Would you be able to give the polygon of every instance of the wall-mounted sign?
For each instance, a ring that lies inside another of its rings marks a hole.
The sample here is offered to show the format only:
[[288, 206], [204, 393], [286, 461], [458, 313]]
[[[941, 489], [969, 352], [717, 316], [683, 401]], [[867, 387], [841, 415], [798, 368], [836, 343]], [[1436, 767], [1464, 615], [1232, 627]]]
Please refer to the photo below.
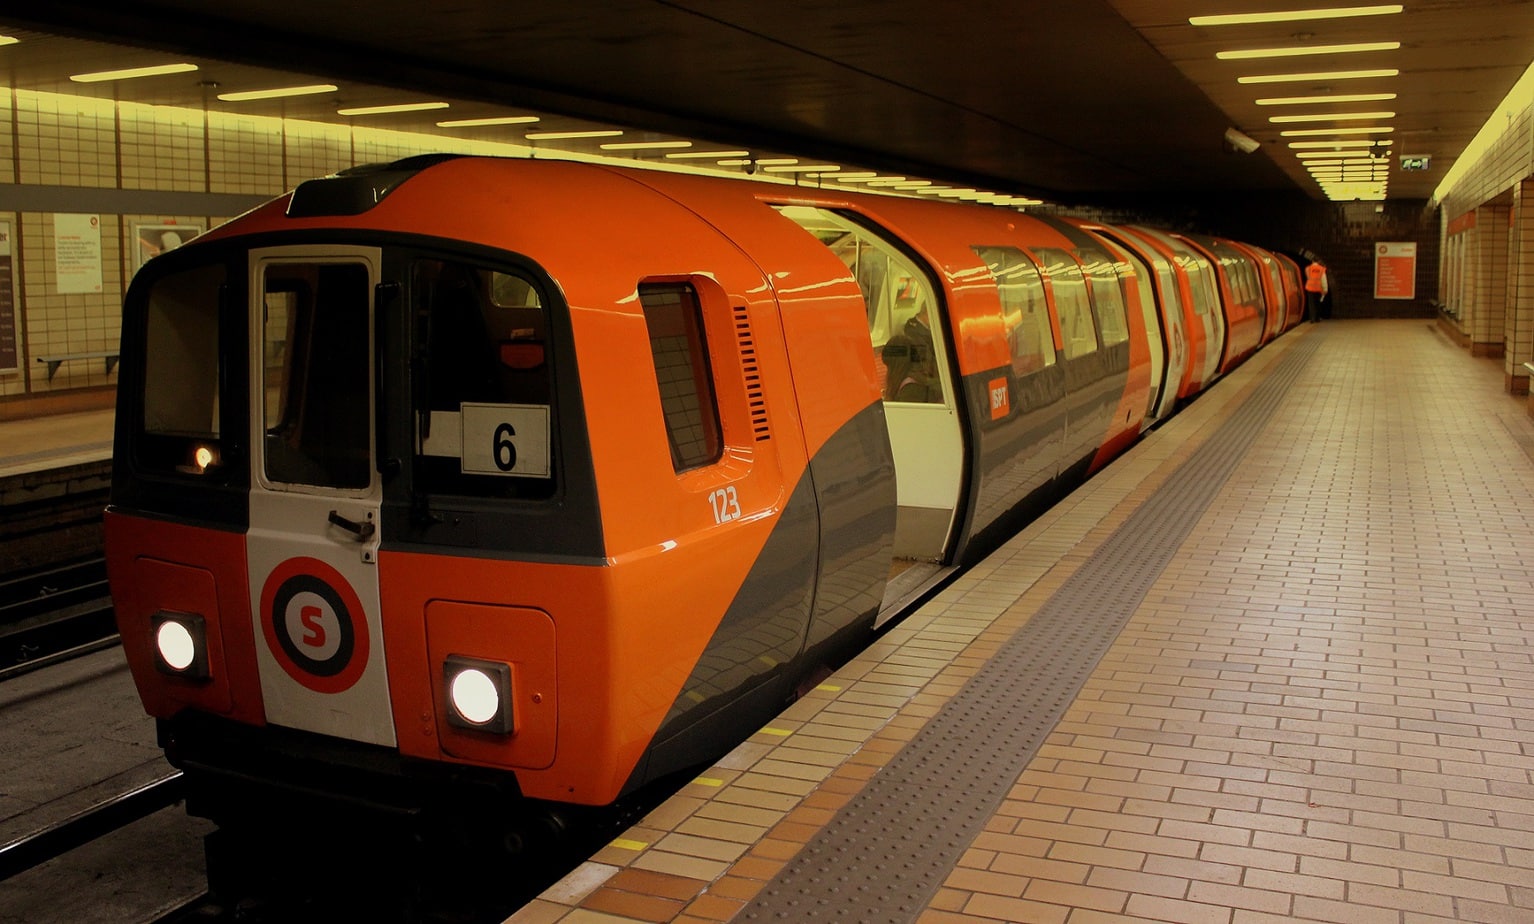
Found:
[[99, 293], [103, 292], [102, 253], [99, 215], [68, 214], [56, 213], [54, 217], [54, 247], [56, 290], [59, 294], [80, 294]]
[[1420, 171], [1429, 169], [1431, 156], [1424, 154], [1419, 154], [1415, 155], [1400, 155], [1400, 169], [1403, 171]]
[[1417, 246], [1415, 242], [1377, 242], [1375, 248], [1374, 299], [1411, 299], [1415, 297], [1415, 278], [1417, 258]]
[[10, 222], [0, 222], [0, 373], [17, 372], [20, 367], [20, 353], [16, 312], [15, 283]]

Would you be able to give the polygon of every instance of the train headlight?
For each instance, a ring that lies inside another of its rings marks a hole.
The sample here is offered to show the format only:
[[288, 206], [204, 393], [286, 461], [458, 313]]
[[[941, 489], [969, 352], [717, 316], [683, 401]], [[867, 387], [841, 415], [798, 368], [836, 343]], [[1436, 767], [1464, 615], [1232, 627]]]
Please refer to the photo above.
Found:
[[499, 734], [509, 734], [514, 730], [512, 695], [511, 668], [508, 663], [451, 655], [444, 662], [444, 678], [449, 725]]
[[194, 680], [207, 680], [209, 675], [205, 620], [201, 615], [161, 611], [152, 617], [151, 628], [156, 656], [156, 666], [162, 673]]

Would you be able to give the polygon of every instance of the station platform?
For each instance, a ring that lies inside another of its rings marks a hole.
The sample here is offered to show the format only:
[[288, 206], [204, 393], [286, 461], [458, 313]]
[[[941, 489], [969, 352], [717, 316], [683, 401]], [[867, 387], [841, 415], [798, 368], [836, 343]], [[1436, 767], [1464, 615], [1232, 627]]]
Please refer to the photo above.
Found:
[[45, 416], [15, 421], [0, 422], [0, 481], [44, 471], [110, 461], [115, 411], [107, 409]]
[[1500, 365], [1472, 358], [1423, 321], [1331, 321], [1299, 328], [1265, 349], [669, 800], [508, 920], [514, 924], [609, 924], [640, 921], [1191, 922], [1196, 924], [1534, 922], [1534, 622], [1534, 571], [1526, 552], [1534, 546], [1534, 430], [1521, 401], [1503, 393]]

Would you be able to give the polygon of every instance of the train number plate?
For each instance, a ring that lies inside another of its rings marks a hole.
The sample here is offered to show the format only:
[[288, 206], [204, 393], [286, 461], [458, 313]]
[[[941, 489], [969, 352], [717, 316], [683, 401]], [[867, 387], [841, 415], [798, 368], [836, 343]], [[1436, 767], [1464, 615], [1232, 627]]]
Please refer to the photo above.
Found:
[[461, 408], [461, 468], [464, 473], [545, 478], [550, 477], [550, 428], [549, 407], [538, 405], [482, 404], [462, 403]]

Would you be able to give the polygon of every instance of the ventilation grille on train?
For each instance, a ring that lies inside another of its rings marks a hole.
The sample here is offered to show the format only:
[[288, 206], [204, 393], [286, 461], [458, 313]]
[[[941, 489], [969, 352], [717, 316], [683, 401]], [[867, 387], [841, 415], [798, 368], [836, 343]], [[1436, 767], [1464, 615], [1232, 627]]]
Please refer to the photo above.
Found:
[[746, 307], [738, 304], [734, 309], [735, 326], [742, 363], [742, 368], [754, 438], [758, 442], [771, 439], [755, 343]]

